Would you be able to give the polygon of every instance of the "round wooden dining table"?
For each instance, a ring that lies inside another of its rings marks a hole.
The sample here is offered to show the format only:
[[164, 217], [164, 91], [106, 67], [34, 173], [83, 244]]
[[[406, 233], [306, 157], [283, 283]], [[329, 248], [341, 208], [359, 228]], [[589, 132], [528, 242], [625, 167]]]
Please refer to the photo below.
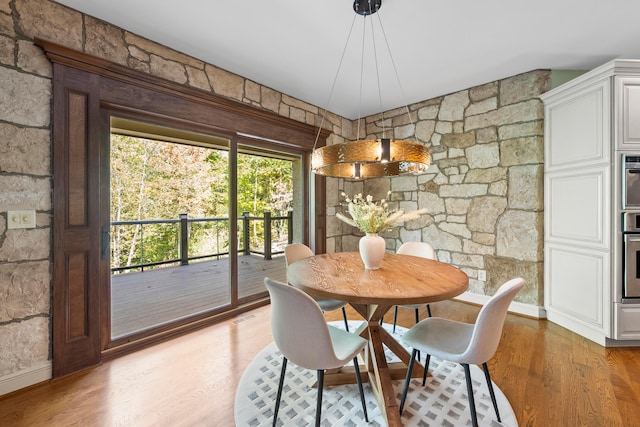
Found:
[[[393, 391], [392, 380], [404, 379], [410, 356], [409, 352], [380, 325], [380, 321], [386, 312], [395, 305], [431, 303], [452, 298], [468, 289], [468, 275], [452, 265], [425, 258], [389, 253], [385, 254], [379, 270], [366, 270], [358, 252], [340, 252], [316, 255], [293, 262], [287, 268], [288, 283], [314, 296], [347, 301], [365, 321], [355, 332], [369, 341], [363, 356], [366, 372], [363, 376], [369, 383], [388, 426], [401, 426], [398, 403]], [[325, 385], [345, 384], [354, 381], [353, 368], [344, 368], [339, 371], [326, 373]], [[402, 361], [388, 364], [384, 351], [383, 344]], [[423, 367], [417, 363], [413, 371], [413, 376], [422, 376]]]

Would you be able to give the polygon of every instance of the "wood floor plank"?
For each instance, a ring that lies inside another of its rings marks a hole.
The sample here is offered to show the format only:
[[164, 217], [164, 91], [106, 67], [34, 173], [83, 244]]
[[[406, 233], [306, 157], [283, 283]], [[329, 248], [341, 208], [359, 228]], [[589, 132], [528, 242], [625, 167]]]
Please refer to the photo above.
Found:
[[[266, 306], [232, 319], [107, 362], [93, 369], [0, 397], [0, 425], [12, 427], [69, 426], [232, 426], [235, 391], [242, 374], [254, 356], [272, 340], [270, 325], [270, 307]], [[640, 348], [602, 348], [550, 322], [508, 315], [498, 352], [489, 363], [493, 380], [510, 400], [520, 426], [543, 427], [575, 427], [590, 426], [625, 427], [638, 425], [640, 412]], [[469, 322], [475, 320], [479, 307], [452, 301], [431, 304], [433, 314]], [[408, 327], [413, 324], [413, 310], [400, 309], [398, 324]], [[341, 320], [341, 312], [326, 313], [329, 320]], [[356, 312], [349, 308], [348, 314], [351, 319], [360, 319]], [[393, 315], [387, 314], [386, 321], [391, 323]]]

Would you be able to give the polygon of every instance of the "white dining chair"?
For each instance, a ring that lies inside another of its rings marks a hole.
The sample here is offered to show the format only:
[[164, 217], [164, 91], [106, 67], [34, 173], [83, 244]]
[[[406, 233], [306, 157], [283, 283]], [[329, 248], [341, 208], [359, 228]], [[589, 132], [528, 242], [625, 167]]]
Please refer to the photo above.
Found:
[[402, 341], [413, 349], [408, 368], [400, 404], [400, 413], [402, 414], [411, 378], [411, 374], [417, 352], [422, 351], [427, 354], [422, 384], [425, 385], [430, 359], [432, 355], [444, 360], [460, 363], [464, 367], [470, 409], [473, 426], [477, 426], [477, 417], [469, 364], [482, 364], [483, 369], [498, 422], [501, 421], [487, 362], [494, 354], [500, 341], [503, 327], [509, 306], [516, 294], [526, 284], [523, 278], [515, 278], [503, 284], [481, 309], [474, 325], [437, 317], [426, 318], [414, 326], [404, 334]]
[[366, 340], [359, 336], [334, 327], [326, 323], [323, 313], [316, 301], [300, 289], [266, 278], [264, 282], [269, 292], [271, 300], [271, 323], [274, 340], [283, 357], [281, 372], [274, 411], [273, 426], [276, 426], [277, 419], [288, 360], [303, 368], [317, 371], [317, 384], [316, 425], [320, 427], [324, 376], [325, 370], [340, 368], [351, 360], [353, 361], [356, 379], [359, 390], [365, 421], [369, 422], [357, 357], [367, 344]]
[[[406, 242], [401, 245], [396, 252], [398, 254], [402, 254], [431, 259], [435, 259], [435, 252], [433, 248], [430, 244], [423, 242], [417, 242], [413, 241], [411, 242]], [[424, 304], [409, 304], [407, 305], [402, 305], [399, 307], [414, 309], [415, 311], [415, 323], [419, 323], [419, 310]], [[394, 306], [393, 325], [393, 332], [395, 333], [399, 306]], [[427, 316], [431, 318], [431, 310], [429, 304], [426, 304]]]
[[[315, 254], [308, 246], [298, 243], [290, 244], [285, 247], [285, 262], [287, 267], [292, 263], [300, 259], [311, 257]], [[313, 296], [311, 296], [318, 304], [323, 312], [329, 312], [341, 309], [342, 311], [345, 327], [348, 332], [349, 330], [348, 321], [345, 307], [347, 303], [343, 301], [336, 300], [325, 298]]]

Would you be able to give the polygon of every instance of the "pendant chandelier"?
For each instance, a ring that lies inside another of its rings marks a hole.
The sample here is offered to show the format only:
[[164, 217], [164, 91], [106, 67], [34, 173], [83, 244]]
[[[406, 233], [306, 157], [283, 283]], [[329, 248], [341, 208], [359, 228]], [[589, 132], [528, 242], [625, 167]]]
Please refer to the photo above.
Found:
[[[428, 149], [424, 144], [414, 141], [397, 140], [386, 137], [384, 113], [382, 113], [382, 139], [359, 139], [361, 117], [358, 117], [358, 135], [355, 141], [338, 143], [317, 148], [313, 146], [311, 170], [316, 174], [333, 177], [357, 179], [386, 177], [412, 173], [420, 173], [426, 171], [430, 163], [430, 157]], [[366, 26], [366, 18], [379, 10], [382, 0], [354, 0], [353, 8], [357, 15], [364, 16]], [[395, 65], [389, 49], [389, 52], [398, 83], [402, 90]], [[333, 83], [334, 88], [344, 57], [344, 52]], [[413, 125], [408, 106], [404, 105], [410, 122]], [[325, 109], [319, 129], [322, 129], [326, 113]], [[382, 23], [378, 15], [381, 30], [386, 42], [386, 36], [382, 27]], [[350, 31], [345, 50], [346, 50], [351, 35]], [[380, 83], [378, 74], [378, 90], [380, 94]], [[376, 72], [378, 72], [377, 55], [376, 56]], [[361, 77], [360, 89], [362, 92], [362, 74]], [[375, 37], [374, 39], [374, 54], [375, 52]], [[364, 50], [364, 36], [363, 38], [363, 52]]]

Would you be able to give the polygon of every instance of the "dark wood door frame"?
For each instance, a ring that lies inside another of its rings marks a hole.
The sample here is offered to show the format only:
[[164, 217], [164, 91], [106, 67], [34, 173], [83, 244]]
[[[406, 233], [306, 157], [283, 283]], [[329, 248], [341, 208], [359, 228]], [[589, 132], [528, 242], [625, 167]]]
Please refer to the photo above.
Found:
[[[275, 149], [295, 146], [304, 153], [305, 165], [309, 166], [310, 153], [314, 145], [323, 146], [330, 132], [301, 123], [255, 107], [161, 79], [42, 39], [35, 39], [36, 43], [53, 63], [53, 279], [53, 376], [58, 377], [99, 363], [104, 358], [167, 338], [206, 324], [212, 320], [205, 318], [151, 335], [133, 345], [121, 345], [117, 351], [109, 349], [110, 331], [108, 324], [110, 305], [108, 292], [109, 272], [108, 252], [109, 196], [109, 118], [112, 111], [120, 111], [130, 117], [142, 117], [160, 124], [170, 123], [183, 129], [213, 134], [253, 135], [268, 142]], [[315, 191], [316, 211], [316, 252], [323, 252], [325, 247], [324, 204], [324, 191]], [[309, 212], [305, 216], [304, 236], [309, 236]], [[316, 177], [316, 189], [324, 190], [324, 178]]]

